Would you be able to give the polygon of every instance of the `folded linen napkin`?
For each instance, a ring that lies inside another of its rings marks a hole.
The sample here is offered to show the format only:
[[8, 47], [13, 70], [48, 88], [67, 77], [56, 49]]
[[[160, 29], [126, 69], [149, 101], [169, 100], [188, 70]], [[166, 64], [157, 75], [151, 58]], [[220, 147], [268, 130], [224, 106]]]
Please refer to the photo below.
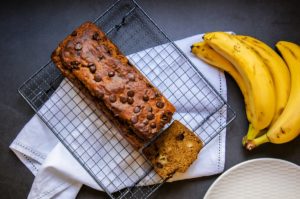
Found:
[[[48, 198], [75, 198], [82, 184], [89, 186], [96, 189], [101, 190], [99, 186], [58, 140], [36, 114], [24, 127], [10, 146], [18, 157], [36, 177], [34, 181], [30, 192], [28, 198], [37, 198], [41, 199]], [[200, 153], [198, 158], [188, 170], [185, 174], [178, 174], [171, 179], [173, 181], [212, 175], [222, 172], [224, 168], [225, 158], [225, 138], [226, 130], [224, 129], [221, 133], [212, 140]], [[197, 35], [174, 42], [186, 55], [201, 72], [206, 78], [219, 92], [225, 99], [227, 94], [225, 78], [223, 73], [209, 66], [201, 61], [190, 53], [190, 46], [201, 39], [203, 35]], [[226, 123], [226, 110], [222, 112], [221, 121], [216, 122]], [[63, 89], [67, 84], [65, 79], [54, 95], [59, 93], [59, 89]], [[177, 110], [180, 111], [180, 104], [176, 104]], [[134, 60], [135, 53], [129, 57]], [[136, 53], [139, 55], [145, 52]], [[110, 189], [111, 192], [117, 189]], [[196, 112], [193, 116], [197, 116]]]

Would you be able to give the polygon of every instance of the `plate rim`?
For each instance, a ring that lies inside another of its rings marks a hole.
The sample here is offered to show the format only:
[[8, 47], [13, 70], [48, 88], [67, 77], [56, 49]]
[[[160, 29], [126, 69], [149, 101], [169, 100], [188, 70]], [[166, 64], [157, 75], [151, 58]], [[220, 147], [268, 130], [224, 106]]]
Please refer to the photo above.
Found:
[[219, 176], [218, 177], [210, 186], [208, 190], [206, 192], [203, 198], [204, 199], [209, 199], [208, 196], [212, 191], [213, 187], [221, 180], [230, 173], [238, 168], [248, 164], [250, 164], [254, 162], [269, 161], [281, 162], [287, 164], [296, 168], [300, 170], [300, 165], [296, 165], [298, 164], [285, 160], [276, 158], [256, 158], [248, 160], [239, 163], [233, 166], [227, 170]]

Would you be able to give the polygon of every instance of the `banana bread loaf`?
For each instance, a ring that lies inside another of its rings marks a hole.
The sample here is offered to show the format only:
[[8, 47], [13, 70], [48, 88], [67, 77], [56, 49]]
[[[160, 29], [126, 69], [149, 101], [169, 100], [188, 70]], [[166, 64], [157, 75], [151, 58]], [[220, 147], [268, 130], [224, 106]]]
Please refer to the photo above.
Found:
[[151, 162], [153, 166], [155, 171], [164, 179], [172, 177], [175, 172], [185, 172], [189, 167], [197, 158], [199, 152], [203, 146], [202, 141], [192, 132], [182, 124], [179, 121], [175, 120], [155, 141], [142, 150], [147, 159]]
[[63, 40], [52, 54], [52, 59], [58, 68], [74, 85], [79, 87], [88, 97], [92, 99], [103, 113], [119, 128], [120, 132], [135, 148], [139, 148], [159, 132], [167, 123], [171, 121], [172, 116], [175, 111], [175, 107], [139, 72], [97, 26], [90, 22], [86, 22], [79, 27]]

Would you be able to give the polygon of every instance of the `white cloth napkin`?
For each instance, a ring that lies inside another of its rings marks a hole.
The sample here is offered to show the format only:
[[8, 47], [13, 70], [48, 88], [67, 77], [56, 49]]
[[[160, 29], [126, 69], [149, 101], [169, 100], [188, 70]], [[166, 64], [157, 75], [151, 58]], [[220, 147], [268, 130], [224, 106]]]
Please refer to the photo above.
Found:
[[[36, 114], [24, 127], [10, 146], [10, 147], [18, 157], [35, 176], [35, 178], [30, 192], [28, 198], [33, 199], [38, 199], [55, 198], [59, 199], [70, 198], [75, 198], [80, 189], [83, 184], [99, 190], [102, 190], [94, 180], [58, 140], [44, 123], [40, 119]], [[224, 168], [225, 158], [225, 142], [226, 128], [221, 133], [212, 140], [206, 147], [202, 149], [197, 160], [193, 164], [185, 174], [178, 174], [171, 179], [173, 181], [212, 175], [222, 172]], [[220, 93], [226, 99], [227, 91], [225, 77], [223, 73], [209, 66], [195, 57], [190, 52], [190, 46], [194, 43], [202, 40], [202, 35], [197, 35], [174, 42], [186, 55], [201, 72], [206, 78]], [[226, 123], [226, 110], [222, 112], [221, 122]], [[178, 111], [180, 111], [180, 105], [176, 105]], [[59, 94], [60, 87], [54, 95]], [[67, 85], [64, 80], [61, 86]], [[130, 57], [134, 59], [135, 54]], [[109, 191], [115, 191], [113, 188]], [[150, 184], [156, 182], [152, 181]]]

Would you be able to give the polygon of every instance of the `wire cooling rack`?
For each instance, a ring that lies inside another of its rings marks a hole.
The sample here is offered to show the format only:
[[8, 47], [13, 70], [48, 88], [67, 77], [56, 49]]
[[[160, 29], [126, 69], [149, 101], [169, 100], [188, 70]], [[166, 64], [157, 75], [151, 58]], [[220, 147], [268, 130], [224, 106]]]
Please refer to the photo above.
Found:
[[[64, 78], [51, 61], [36, 73], [19, 88], [20, 93], [57, 137], [106, 193], [112, 198], [147, 198], [165, 182], [154, 172], [152, 167], [140, 151], [135, 151], [120, 135], [117, 130], [110, 122], [79, 89], [75, 88], [68, 80]], [[167, 37], [135, 1], [129, 0], [115, 2], [103, 15], [94, 21], [120, 49], [124, 54], [128, 55], [129, 60], [176, 106], [177, 110], [173, 118], [179, 120], [193, 131], [207, 144], [230, 122], [234, 119], [235, 114], [224, 100], [187, 58]], [[223, 115], [224, 111], [227, 111], [227, 118]]]

